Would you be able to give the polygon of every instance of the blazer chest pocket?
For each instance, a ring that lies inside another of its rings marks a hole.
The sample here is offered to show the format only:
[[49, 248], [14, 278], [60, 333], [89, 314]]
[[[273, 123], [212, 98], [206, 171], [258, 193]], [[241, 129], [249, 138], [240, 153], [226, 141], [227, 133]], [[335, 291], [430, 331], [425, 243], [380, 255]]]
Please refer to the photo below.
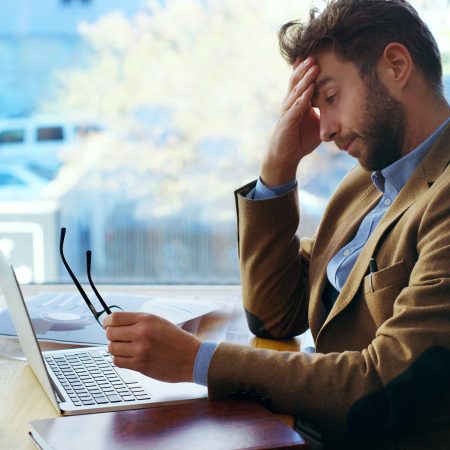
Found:
[[369, 314], [376, 323], [377, 327], [392, 316], [393, 312], [393, 305], [397, 297], [403, 288], [407, 286], [409, 279], [409, 275], [407, 271], [403, 259], [399, 262], [368, 275], [364, 279], [364, 297]]

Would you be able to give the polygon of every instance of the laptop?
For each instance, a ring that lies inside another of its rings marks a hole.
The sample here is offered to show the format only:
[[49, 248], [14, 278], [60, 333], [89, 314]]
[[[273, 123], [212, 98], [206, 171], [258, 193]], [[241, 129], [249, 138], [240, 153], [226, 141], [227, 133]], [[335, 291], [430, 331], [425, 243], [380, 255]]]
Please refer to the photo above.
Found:
[[112, 357], [104, 346], [78, 348], [41, 352], [25, 302], [13, 268], [0, 251], [0, 284], [14, 324], [20, 344], [27, 360], [41, 385], [57, 412], [63, 415], [72, 415], [152, 407], [167, 404], [182, 403], [207, 396], [207, 388], [193, 383], [169, 383], [161, 382], [131, 370], [116, 367], [112, 362]]

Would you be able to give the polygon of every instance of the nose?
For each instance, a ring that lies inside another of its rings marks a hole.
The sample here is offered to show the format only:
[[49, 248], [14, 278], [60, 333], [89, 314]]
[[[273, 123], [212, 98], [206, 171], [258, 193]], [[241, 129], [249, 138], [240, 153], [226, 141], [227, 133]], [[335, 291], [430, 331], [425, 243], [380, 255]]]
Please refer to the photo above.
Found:
[[320, 135], [321, 141], [326, 142], [334, 141], [339, 133], [339, 125], [336, 119], [329, 114], [321, 112], [320, 117]]

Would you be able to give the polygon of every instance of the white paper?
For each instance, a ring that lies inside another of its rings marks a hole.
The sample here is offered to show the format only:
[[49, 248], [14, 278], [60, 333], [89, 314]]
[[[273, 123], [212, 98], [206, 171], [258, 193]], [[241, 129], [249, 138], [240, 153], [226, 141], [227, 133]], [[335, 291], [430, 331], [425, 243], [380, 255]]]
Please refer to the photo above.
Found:
[[[60, 342], [95, 345], [106, 345], [107, 341], [104, 330], [95, 319], [92, 313], [79, 293], [45, 292], [32, 298], [26, 302], [27, 307], [37, 338], [42, 340]], [[211, 297], [211, 301], [199, 300], [195, 296], [177, 297], [168, 297], [134, 296], [111, 293], [104, 293], [103, 297], [108, 306], [114, 305], [119, 306], [122, 310], [132, 312], [138, 311], [146, 312], [160, 316], [179, 326], [190, 320], [194, 319], [221, 307], [224, 303], [224, 296]], [[12, 336], [16, 335], [8, 310], [4, 310], [0, 315], [0, 334]], [[101, 305], [95, 297], [90, 295], [91, 301], [97, 310], [101, 311]], [[118, 309], [111, 307], [113, 311]]]

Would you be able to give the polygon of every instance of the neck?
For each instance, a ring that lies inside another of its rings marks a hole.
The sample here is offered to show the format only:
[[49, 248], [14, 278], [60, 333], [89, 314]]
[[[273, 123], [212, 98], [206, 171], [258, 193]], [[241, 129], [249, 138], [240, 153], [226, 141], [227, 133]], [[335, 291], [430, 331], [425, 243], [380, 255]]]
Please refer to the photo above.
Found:
[[427, 139], [432, 133], [450, 117], [450, 106], [445, 100], [431, 101], [428, 98], [428, 106], [425, 101], [418, 105], [412, 105], [406, 113], [407, 118], [406, 123], [405, 137], [402, 155], [405, 155], [414, 149]]

